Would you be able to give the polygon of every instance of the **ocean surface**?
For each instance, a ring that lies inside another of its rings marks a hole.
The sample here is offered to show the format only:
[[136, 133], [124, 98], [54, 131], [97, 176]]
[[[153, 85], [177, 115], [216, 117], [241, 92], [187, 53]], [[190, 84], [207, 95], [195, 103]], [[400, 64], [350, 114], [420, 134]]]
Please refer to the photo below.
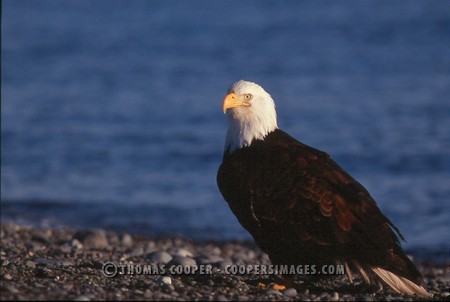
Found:
[[4, 0], [2, 9], [1, 150], [1, 220], [31, 225], [64, 228], [102, 228], [153, 236], [184, 236], [200, 239], [251, 239], [231, 212], [216, 186], [216, 173], [221, 162], [227, 123], [220, 105], [229, 85], [244, 78], [259, 83], [275, 98], [280, 127], [303, 142], [325, 151], [368, 189], [382, 210], [401, 230], [408, 242], [403, 244], [408, 249], [449, 250], [450, 235], [450, 5], [448, 1], [114, 1], [42, 1]]

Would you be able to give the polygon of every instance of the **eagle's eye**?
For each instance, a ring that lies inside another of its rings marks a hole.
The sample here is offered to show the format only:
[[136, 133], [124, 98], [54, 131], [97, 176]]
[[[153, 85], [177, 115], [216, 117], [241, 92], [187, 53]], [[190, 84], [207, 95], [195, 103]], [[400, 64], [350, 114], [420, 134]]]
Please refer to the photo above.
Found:
[[245, 94], [244, 97], [245, 100], [248, 101], [252, 99], [252, 95], [250, 94]]

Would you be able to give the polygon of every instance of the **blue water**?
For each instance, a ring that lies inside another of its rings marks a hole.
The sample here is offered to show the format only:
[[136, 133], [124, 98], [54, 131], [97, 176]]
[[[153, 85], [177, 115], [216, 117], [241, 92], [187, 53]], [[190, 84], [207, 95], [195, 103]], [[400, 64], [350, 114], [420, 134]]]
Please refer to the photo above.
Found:
[[450, 195], [450, 4], [446, 1], [149, 1], [37, 1], [5, 0], [2, 9], [2, 130], [1, 219], [41, 226], [81, 228], [100, 227], [155, 236], [187, 236], [203, 239], [249, 239], [218, 192], [215, 177], [221, 160], [227, 123], [221, 111], [221, 102], [229, 85], [242, 78], [259, 82], [276, 100], [280, 127], [305, 143], [326, 151], [369, 190], [382, 210], [403, 232], [411, 249], [444, 249], [449, 247]]

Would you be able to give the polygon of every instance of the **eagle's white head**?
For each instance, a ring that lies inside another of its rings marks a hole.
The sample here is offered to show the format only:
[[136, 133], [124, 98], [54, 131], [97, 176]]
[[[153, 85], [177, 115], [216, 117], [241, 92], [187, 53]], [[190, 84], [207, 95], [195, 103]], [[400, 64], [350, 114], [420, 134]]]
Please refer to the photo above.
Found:
[[253, 140], [262, 139], [268, 134], [277, 128], [277, 119], [274, 101], [270, 95], [262, 87], [255, 83], [247, 81], [241, 80], [232, 85], [228, 90], [227, 95], [223, 101], [223, 110], [227, 115], [229, 119], [229, 126], [226, 138], [225, 150], [230, 153], [245, 146], [249, 146]]

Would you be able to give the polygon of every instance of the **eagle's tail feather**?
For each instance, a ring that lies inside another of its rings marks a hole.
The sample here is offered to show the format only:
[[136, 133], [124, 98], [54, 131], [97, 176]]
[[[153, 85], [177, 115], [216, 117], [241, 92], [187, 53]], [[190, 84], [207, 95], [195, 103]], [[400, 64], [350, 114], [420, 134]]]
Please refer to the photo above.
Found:
[[[359, 274], [365, 283], [369, 285], [371, 284], [370, 279], [365, 270], [358, 261], [354, 260], [353, 259], [353, 263], [356, 268], [357, 269]], [[367, 271], [367, 268], [366, 269]]]
[[416, 284], [413, 282], [403, 277], [397, 275], [391, 272], [386, 270], [379, 267], [372, 267], [372, 271], [392, 288], [397, 292], [411, 295], [415, 294], [419, 296], [424, 298], [428, 298], [432, 296], [430, 293], [428, 293], [424, 287]]
[[348, 264], [347, 261], [344, 261], [345, 271], [347, 277], [350, 283], [353, 284], [353, 276]]

